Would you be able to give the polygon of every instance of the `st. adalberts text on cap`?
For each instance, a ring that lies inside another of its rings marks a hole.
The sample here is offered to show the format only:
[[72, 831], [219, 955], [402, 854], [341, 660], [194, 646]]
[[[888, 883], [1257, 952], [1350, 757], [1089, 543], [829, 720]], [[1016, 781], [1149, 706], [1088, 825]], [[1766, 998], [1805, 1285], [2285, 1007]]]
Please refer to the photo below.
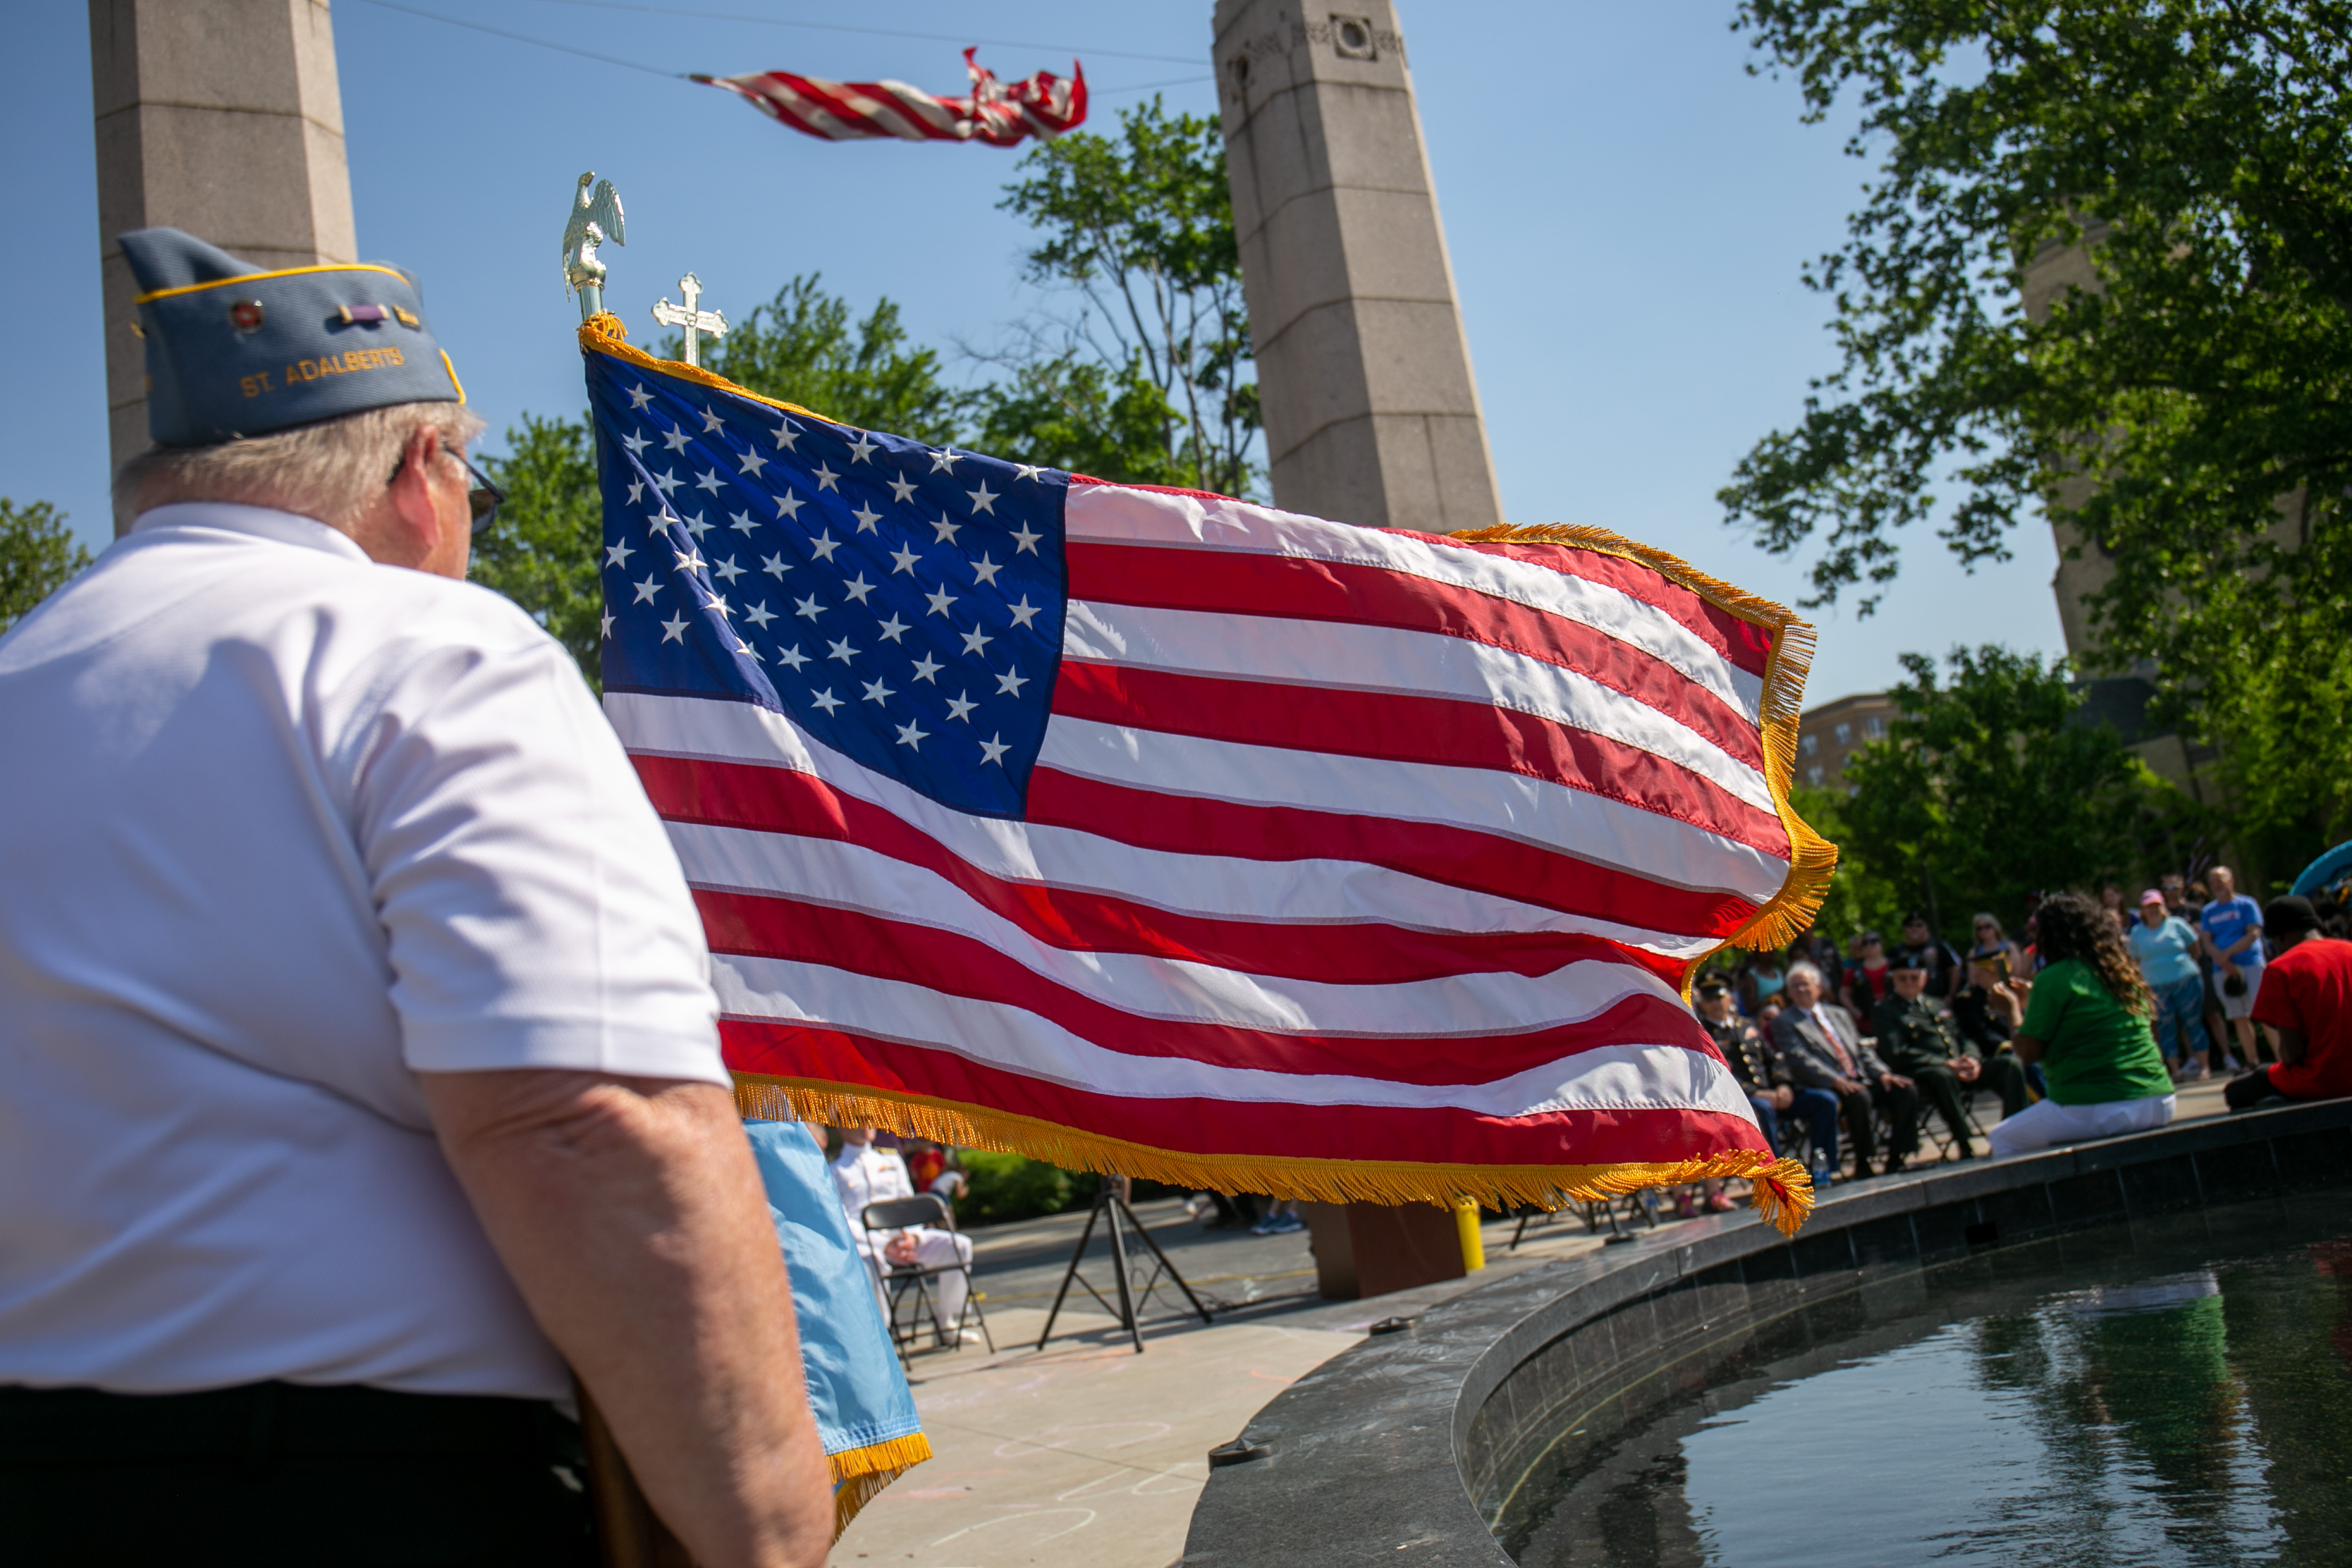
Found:
[[395, 268], [371, 263], [331, 264], [265, 271], [177, 228], [160, 227], [125, 233], [119, 238], [140, 291], [135, 301], [147, 359], [150, 437], [161, 447], [199, 447], [259, 435], [377, 407], [416, 402], [465, 402], [453, 364], [429, 331], [414, 279]]

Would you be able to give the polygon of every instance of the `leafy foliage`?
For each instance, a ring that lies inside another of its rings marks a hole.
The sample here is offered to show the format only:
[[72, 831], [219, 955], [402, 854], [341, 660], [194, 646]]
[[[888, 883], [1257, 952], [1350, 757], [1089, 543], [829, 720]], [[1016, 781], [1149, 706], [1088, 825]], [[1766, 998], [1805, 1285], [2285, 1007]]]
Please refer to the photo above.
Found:
[[505, 595], [531, 614], [572, 654], [593, 689], [601, 689], [599, 658], [602, 605], [600, 571], [603, 522], [594, 458], [585, 421], [547, 420], [525, 414], [521, 430], [505, 432], [506, 457], [483, 458], [485, 468], [509, 497], [491, 527], [474, 541], [469, 579]]
[[[796, 405], [852, 426], [885, 431], [937, 445], [957, 439], [964, 399], [944, 383], [937, 350], [910, 346], [898, 305], [884, 297], [854, 326], [846, 300], [824, 291], [818, 274], [795, 275], [769, 303], [753, 309], [705, 354], [705, 367], [754, 392]], [[655, 351], [666, 357], [679, 358], [683, 343], [672, 335]]]
[[2065, 663], [1988, 646], [1950, 655], [1948, 679], [1940, 679], [1934, 661], [1916, 654], [1903, 657], [1911, 679], [1892, 689], [1898, 712], [1886, 739], [1860, 750], [1844, 767], [1854, 790], [1839, 813], [1851, 848], [1864, 868], [1906, 903], [1932, 904], [1948, 938], [1979, 908], [2016, 921], [2028, 892], [2093, 887], [2099, 879], [2150, 872], [2177, 860], [2182, 834], [2193, 830], [2195, 810], [2146, 768], [2112, 729], [2072, 721], [2083, 699], [2069, 688]]
[[968, 1188], [955, 1203], [960, 1224], [984, 1225], [1059, 1213], [1077, 1205], [1092, 1194], [1090, 1184], [1083, 1197], [1073, 1173], [1048, 1163], [1009, 1153], [967, 1148], [958, 1157], [968, 1177]]
[[[1801, 423], [1758, 444], [1721, 495], [1732, 519], [1785, 554], [1822, 535], [1811, 574], [1818, 603], [1895, 578], [1900, 529], [1942, 516], [1941, 538], [1965, 562], [2007, 557], [2010, 531], [2039, 502], [2114, 571], [2090, 603], [2104, 667], [2156, 659], [2168, 712], [2221, 747], [2251, 831], [2285, 839], [2344, 828], [2344, 785], [2330, 748], [2273, 721], [2279, 705], [2305, 723], [2342, 712], [2334, 697], [2352, 685], [2352, 551], [2342, 545], [2352, 442], [2352, 9], [2329, 0], [1743, 0], [1739, 23], [1771, 66], [1797, 76], [1813, 120], [1845, 101], [1861, 115], [1849, 151], [1881, 159], [1843, 247], [1810, 268], [1806, 280], [1833, 301], [1842, 366], [1815, 384]], [[2020, 300], [2030, 265], [2079, 245], [2087, 268], [2033, 320]], [[1958, 483], [1948, 509], [1938, 479]]]
[[21, 505], [0, 496], [0, 634], [4, 632], [91, 563], [89, 554], [68, 531], [65, 516], [50, 502], [36, 501]]
[[[1221, 130], [1212, 117], [1166, 113], [1159, 98], [1123, 111], [1115, 136], [1075, 132], [1026, 153], [1002, 205], [1027, 219], [1046, 237], [1026, 258], [1031, 281], [1073, 291], [1081, 306], [1055, 351], [1025, 356], [1032, 363], [996, 391], [983, 426], [1017, 431], [1024, 413], [1045, 404], [1063, 409], [1062, 427], [1119, 459], [1129, 470], [1097, 477], [1140, 479], [1138, 468], [1155, 468], [1171, 482], [1233, 494], [1244, 493], [1255, 472], [1252, 453], [1260, 421], [1255, 384], [1242, 378], [1250, 346]], [[1147, 452], [1141, 436], [1156, 426], [1158, 454]]]
[[1921, 902], [1920, 890], [1899, 885], [1859, 853], [1849, 821], [1850, 796], [1841, 790], [1799, 785], [1790, 791], [1790, 801], [1799, 816], [1841, 849], [1830, 888], [1814, 920], [1815, 928], [1831, 935], [1841, 946], [1854, 932], [1874, 929], [1891, 939], [1906, 911]]

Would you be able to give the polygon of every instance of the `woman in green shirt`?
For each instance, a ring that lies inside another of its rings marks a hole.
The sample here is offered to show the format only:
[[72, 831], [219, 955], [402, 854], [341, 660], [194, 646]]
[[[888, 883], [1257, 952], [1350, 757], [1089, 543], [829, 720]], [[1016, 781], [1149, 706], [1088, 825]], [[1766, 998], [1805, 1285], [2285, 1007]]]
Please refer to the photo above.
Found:
[[2096, 901], [2071, 892], [2046, 900], [2037, 911], [2041, 967], [2032, 982], [2014, 977], [1989, 992], [1990, 1007], [2013, 1029], [2013, 1047], [2022, 1062], [2042, 1064], [2048, 1097], [1995, 1126], [1987, 1137], [1994, 1155], [2004, 1155], [2166, 1126], [2176, 1113], [2172, 1085], [2150, 1026], [2155, 1003], [2120, 931]]

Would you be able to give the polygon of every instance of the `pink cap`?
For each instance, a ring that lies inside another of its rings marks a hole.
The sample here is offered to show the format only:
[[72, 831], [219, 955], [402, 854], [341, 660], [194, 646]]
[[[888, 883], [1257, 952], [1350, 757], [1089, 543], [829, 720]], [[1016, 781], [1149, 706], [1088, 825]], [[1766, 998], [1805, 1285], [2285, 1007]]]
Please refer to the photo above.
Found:
[[2163, 894], [2158, 889], [2150, 889], [2144, 892], [2138, 901], [2139, 905], [2144, 907], [2151, 903], [2162, 906], [2166, 903]]

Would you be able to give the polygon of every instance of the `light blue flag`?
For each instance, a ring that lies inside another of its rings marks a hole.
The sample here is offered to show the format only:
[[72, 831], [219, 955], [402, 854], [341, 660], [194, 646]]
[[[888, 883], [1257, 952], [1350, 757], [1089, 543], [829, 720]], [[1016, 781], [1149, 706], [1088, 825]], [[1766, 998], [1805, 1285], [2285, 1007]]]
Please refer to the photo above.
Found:
[[750, 1120], [744, 1123], [759, 1168], [776, 1231], [788, 1265], [808, 1393], [834, 1481], [837, 1536], [866, 1502], [904, 1470], [931, 1456], [909, 1389], [889, 1338], [868, 1267], [855, 1247], [820, 1144], [804, 1124]]

